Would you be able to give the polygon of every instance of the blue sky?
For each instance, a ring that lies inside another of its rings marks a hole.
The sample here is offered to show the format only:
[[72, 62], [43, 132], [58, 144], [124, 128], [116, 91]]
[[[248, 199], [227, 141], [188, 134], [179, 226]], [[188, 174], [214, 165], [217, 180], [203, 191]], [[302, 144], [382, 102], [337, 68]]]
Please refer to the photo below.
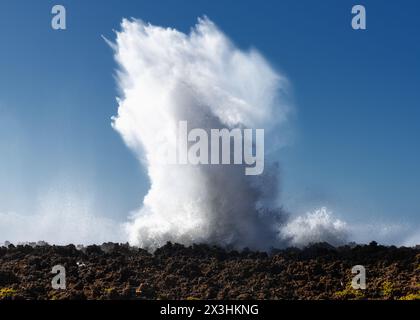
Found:
[[[145, 173], [118, 134], [111, 127], [111, 116], [116, 114], [116, 84], [113, 75], [115, 67], [112, 52], [100, 35], [114, 40], [113, 28], [118, 30], [122, 17], [137, 17], [154, 24], [171, 27], [187, 32], [196, 22], [197, 17], [207, 15], [242, 49], [255, 47], [292, 82], [296, 111], [293, 120], [293, 142], [279, 153], [282, 175], [282, 198], [286, 208], [293, 212], [300, 213], [322, 206], [327, 206], [345, 220], [360, 223], [364, 221], [384, 221], [420, 225], [420, 208], [418, 200], [420, 192], [420, 155], [418, 139], [420, 135], [420, 41], [419, 1], [407, 0], [393, 4], [383, 1], [228, 1], [59, 1], [67, 8], [67, 31], [51, 30], [51, 8], [56, 1], [18, 1], [0, 0], [0, 38], [2, 42], [0, 53], [0, 212], [31, 213], [40, 195], [51, 189], [64, 190], [71, 189], [91, 196], [94, 210], [105, 216], [125, 220], [129, 211], [139, 207], [148, 187]], [[350, 27], [352, 5], [362, 3], [367, 8], [367, 31], [355, 31]]]

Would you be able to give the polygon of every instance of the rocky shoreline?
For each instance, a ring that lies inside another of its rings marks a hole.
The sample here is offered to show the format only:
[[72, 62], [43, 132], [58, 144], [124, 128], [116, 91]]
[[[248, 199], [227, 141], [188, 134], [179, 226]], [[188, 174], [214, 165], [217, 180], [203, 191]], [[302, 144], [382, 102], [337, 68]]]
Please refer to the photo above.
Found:
[[[420, 299], [420, 248], [386, 247], [375, 244], [346, 246], [335, 248], [325, 243], [312, 245], [304, 249], [290, 248], [282, 250], [273, 250], [270, 254], [245, 250], [239, 252], [205, 245], [194, 245], [190, 247], [168, 243], [151, 254], [145, 250], [122, 244], [107, 243], [100, 246], [90, 246], [79, 248], [73, 245], [61, 246], [35, 246], [25, 245], [0, 247], [0, 299], [190, 299], [286, 299], [290, 300], [305, 299], [332, 299], [336, 300], [359, 299]], [[366, 270], [366, 290], [355, 290], [350, 286], [354, 274], [350, 271], [354, 265], [363, 265]], [[54, 276], [51, 272], [53, 265], [63, 265], [66, 272], [66, 289], [53, 289], [51, 282]]]

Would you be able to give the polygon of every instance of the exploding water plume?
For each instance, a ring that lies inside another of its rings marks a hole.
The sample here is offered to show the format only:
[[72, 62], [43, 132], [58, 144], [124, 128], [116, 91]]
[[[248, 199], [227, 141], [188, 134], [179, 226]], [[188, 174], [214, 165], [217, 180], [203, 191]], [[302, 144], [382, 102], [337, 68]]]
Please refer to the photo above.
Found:
[[[110, 44], [115, 52], [115, 59], [118, 64], [117, 77], [120, 91], [118, 113], [113, 119], [113, 126], [146, 169], [150, 180], [150, 187], [141, 207], [133, 213], [126, 227], [130, 243], [152, 250], [170, 241], [184, 244], [201, 243], [265, 250], [275, 247], [294, 246], [304, 246], [312, 242], [327, 241], [335, 245], [345, 244], [351, 235], [359, 233], [324, 208], [290, 219], [278, 205], [279, 174], [275, 156], [279, 155], [278, 149], [287, 142], [288, 119], [292, 109], [288, 97], [289, 87], [287, 79], [278, 72], [255, 50], [244, 51], [239, 49], [207, 18], [202, 18], [188, 35], [173, 29], [146, 24], [140, 20], [123, 20], [115, 42]], [[186, 121], [189, 128], [201, 128], [208, 132], [212, 129], [260, 128], [265, 130], [265, 169], [263, 174], [258, 176], [245, 176], [243, 165], [168, 165], [161, 159], [166, 159], [177, 143], [177, 127], [181, 121]]]
[[277, 175], [273, 162], [266, 158], [266, 173], [256, 177], [245, 177], [241, 165], [166, 165], [161, 162], [176, 143], [177, 124], [181, 121], [187, 121], [190, 127], [208, 130], [222, 128], [265, 128], [265, 141], [274, 149], [279, 146], [274, 130], [278, 133], [287, 118], [290, 107], [287, 103], [287, 80], [273, 69], [256, 50], [240, 51], [208, 18], [201, 19], [188, 35], [173, 29], [146, 24], [139, 20], [123, 20], [121, 32], [117, 32], [116, 43], [112, 45], [115, 50], [115, 58], [118, 64], [118, 82], [121, 92], [119, 99], [118, 115], [113, 119], [113, 126], [119, 132], [126, 143], [146, 167], [150, 180], [150, 190], [144, 199], [142, 208], [133, 215], [131, 222], [127, 224], [130, 243], [153, 249], [169, 240], [186, 244], [201, 242], [264, 249], [279, 244], [278, 232], [284, 216], [281, 210], [272, 206], [276, 197]]

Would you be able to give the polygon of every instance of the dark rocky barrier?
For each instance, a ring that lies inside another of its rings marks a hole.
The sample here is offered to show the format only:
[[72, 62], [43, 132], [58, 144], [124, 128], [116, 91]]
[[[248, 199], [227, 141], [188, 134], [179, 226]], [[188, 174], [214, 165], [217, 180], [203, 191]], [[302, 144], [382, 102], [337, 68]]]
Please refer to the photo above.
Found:
[[[318, 244], [302, 249], [291, 248], [282, 250], [273, 250], [270, 254], [245, 250], [240, 252], [204, 245], [184, 246], [170, 243], [156, 250], [154, 254], [123, 244], [106, 243], [100, 246], [90, 246], [79, 249], [73, 245], [63, 246], [16, 246], [0, 247], [0, 299], [217, 299], [338, 299], [420, 299], [420, 248], [386, 247], [375, 244], [335, 248], [325, 244]], [[351, 270], [354, 265], [363, 265], [366, 270], [366, 290], [356, 290], [351, 287], [353, 275]], [[51, 272], [53, 265], [63, 265], [66, 271], [66, 289], [53, 289], [51, 282], [54, 276]]]

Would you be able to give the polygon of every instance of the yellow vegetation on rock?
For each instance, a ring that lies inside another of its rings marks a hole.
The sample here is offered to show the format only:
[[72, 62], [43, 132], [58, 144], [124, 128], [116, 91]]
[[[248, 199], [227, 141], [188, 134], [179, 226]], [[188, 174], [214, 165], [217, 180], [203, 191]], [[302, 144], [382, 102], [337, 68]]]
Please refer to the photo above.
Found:
[[17, 293], [17, 291], [15, 289], [11, 288], [1, 288], [0, 291], [0, 299], [5, 299], [14, 297]]

